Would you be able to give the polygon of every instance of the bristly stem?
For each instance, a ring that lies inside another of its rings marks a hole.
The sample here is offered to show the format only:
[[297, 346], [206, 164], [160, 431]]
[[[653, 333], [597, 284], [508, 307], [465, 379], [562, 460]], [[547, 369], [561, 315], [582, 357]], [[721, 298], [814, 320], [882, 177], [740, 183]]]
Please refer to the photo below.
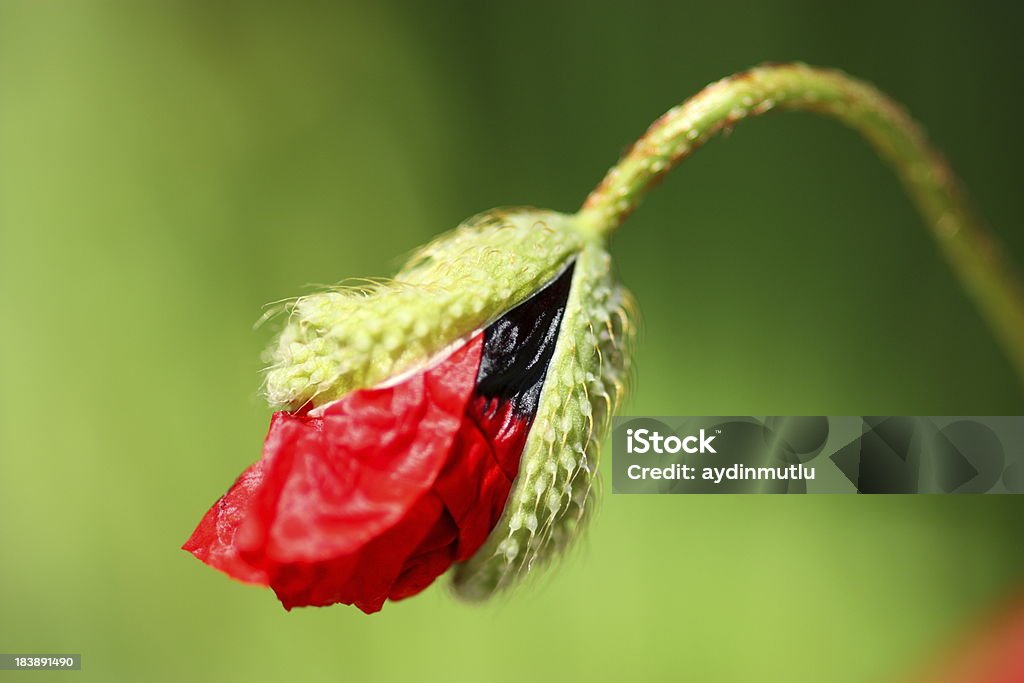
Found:
[[605, 237], [620, 225], [644, 196], [665, 174], [720, 131], [727, 130], [743, 119], [776, 110], [805, 110], [833, 117], [860, 133], [892, 165], [960, 281], [971, 295], [1024, 382], [1024, 283], [1005, 257], [996, 238], [970, 207], [945, 159], [929, 144], [919, 127], [899, 105], [870, 85], [834, 70], [821, 69], [799, 64], [761, 66], [711, 84], [695, 96], [660, 117], [609, 172], [588, 197], [577, 217], [582, 228]]

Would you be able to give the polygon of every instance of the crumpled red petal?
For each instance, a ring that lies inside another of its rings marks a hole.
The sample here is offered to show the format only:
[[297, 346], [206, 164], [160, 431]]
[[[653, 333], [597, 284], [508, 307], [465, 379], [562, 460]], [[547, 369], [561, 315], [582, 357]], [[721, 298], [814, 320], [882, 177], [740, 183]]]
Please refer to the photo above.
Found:
[[242, 473], [226, 494], [206, 513], [189, 539], [182, 547], [207, 564], [221, 570], [240, 581], [268, 585], [267, 573], [240, 558], [234, 539], [248, 512], [249, 505], [263, 479], [262, 461], [254, 464]]
[[238, 541], [243, 554], [258, 553], [275, 562], [312, 562], [354, 552], [396, 524], [433, 484], [447, 459], [473, 387], [480, 356], [479, 344], [467, 344], [435, 367], [391, 387], [358, 391], [328, 406], [319, 417], [298, 418], [309, 422], [291, 447], [269, 454], [260, 506], [268, 508], [242, 527]]
[[378, 611], [387, 599], [398, 600], [419, 593], [456, 561], [466, 559], [480, 547], [499, 518], [514, 479], [528, 427], [509, 407], [473, 394], [482, 351], [482, 335], [477, 335], [438, 364], [391, 386], [358, 391], [326, 407], [320, 415], [277, 413], [273, 418], [261, 460], [249, 468], [203, 518], [184, 548], [206, 563], [240, 580], [271, 586], [285, 607], [352, 603], [367, 613]]

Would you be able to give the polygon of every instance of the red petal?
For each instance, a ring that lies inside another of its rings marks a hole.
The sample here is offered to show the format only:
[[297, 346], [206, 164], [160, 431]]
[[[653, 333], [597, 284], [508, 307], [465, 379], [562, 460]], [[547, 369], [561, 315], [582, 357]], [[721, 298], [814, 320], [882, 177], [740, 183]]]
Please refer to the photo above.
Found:
[[[249, 519], [241, 531], [240, 544], [253, 550], [262, 547], [266, 557], [274, 562], [315, 561], [353, 552], [397, 523], [435, 481], [446, 460], [458, 430], [465, 405], [472, 390], [480, 358], [480, 341], [478, 336], [436, 366], [391, 387], [358, 391], [331, 405], [324, 412], [317, 428], [306, 430], [292, 449], [271, 454], [266, 472], [266, 487], [260, 491], [261, 506], [272, 507], [276, 514]], [[277, 484], [281, 494], [273, 495]]]
[[422, 542], [414, 555], [407, 559], [401, 574], [392, 586], [388, 598], [393, 601], [410, 597], [422, 591], [449, 568], [455, 559], [456, 542], [458, 538], [458, 529], [450, 515], [435, 494], [431, 494], [441, 507], [442, 513], [427, 538]]
[[261, 462], [257, 462], [240, 475], [232, 487], [204, 516], [183, 548], [205, 563], [222, 571], [242, 581], [267, 585], [266, 572], [250, 565], [239, 557], [234, 541], [237, 529], [243, 520], [249, 503], [262, 478]]
[[419, 591], [446, 568], [437, 547], [439, 534], [455, 538], [451, 520], [439, 499], [429, 491], [452, 451], [475, 382], [481, 354], [480, 334], [439, 364], [389, 387], [357, 391], [326, 408], [321, 416], [275, 414], [261, 460], [209, 511], [184, 547], [201, 560], [239, 579], [271, 584], [286, 607], [309, 604], [354, 603], [366, 611], [377, 611], [395, 584], [396, 598]]
[[444, 508], [437, 497], [428, 493], [420, 499], [396, 525], [380, 536], [372, 540], [357, 552], [318, 562], [283, 563], [277, 566], [270, 578], [270, 584], [286, 609], [298, 606], [324, 606], [338, 603], [353, 604], [368, 614], [379, 611], [402, 573], [411, 554], [431, 532], [444, 513]]
[[476, 397], [467, 405], [466, 415], [457, 438], [455, 450], [433, 488], [444, 502], [459, 528], [459, 543], [455, 560], [461, 562], [473, 555], [482, 545], [502, 514], [513, 482], [517, 474], [522, 452], [532, 420], [518, 417], [509, 402], [489, 401], [483, 397]]
[[[249, 513], [252, 501], [263, 484], [265, 468], [265, 462], [261, 460], [251, 466], [240, 475], [230, 489], [207, 512], [191, 536], [182, 547], [207, 564], [241, 581], [268, 585], [267, 573], [262, 569], [252, 565], [240, 557], [236, 543], [237, 532]], [[273, 414], [264, 447], [265, 452], [279, 449], [298, 432], [297, 419], [283, 411]]]

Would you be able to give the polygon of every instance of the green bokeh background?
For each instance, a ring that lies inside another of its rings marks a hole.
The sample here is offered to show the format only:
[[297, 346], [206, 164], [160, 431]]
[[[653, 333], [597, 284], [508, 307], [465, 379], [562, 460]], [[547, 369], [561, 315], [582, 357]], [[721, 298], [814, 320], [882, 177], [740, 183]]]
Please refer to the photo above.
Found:
[[[0, 335], [0, 652], [83, 652], [83, 672], [33, 675], [62, 680], [187, 680], [502, 681], [537, 680], [894, 681], [912, 673], [1010, 595], [1024, 573], [1020, 497], [607, 497], [586, 542], [558, 570], [494, 605], [466, 606], [449, 597], [442, 583], [371, 618], [345, 607], [284, 612], [270, 593], [231, 582], [178, 550], [201, 514], [258, 453], [270, 413], [258, 396], [260, 356], [273, 330], [251, 328], [263, 305], [345, 277], [389, 275], [406, 252], [469, 215], [496, 205], [529, 204], [572, 211], [616, 156], [652, 119], [711, 80], [762, 61], [795, 59], [842, 68], [897, 96], [924, 122], [1018, 262], [1023, 262], [1019, 64], [1024, 63], [1019, 17], [1010, 4], [830, 3], [443, 3], [43, 2], [0, 1], [0, 277], [4, 334]], [[685, 162], [626, 225], [613, 245], [619, 272], [640, 300], [645, 321], [632, 414], [1021, 414], [1024, 392], [888, 172], [854, 134], [827, 121], [789, 113], [751, 121]]]

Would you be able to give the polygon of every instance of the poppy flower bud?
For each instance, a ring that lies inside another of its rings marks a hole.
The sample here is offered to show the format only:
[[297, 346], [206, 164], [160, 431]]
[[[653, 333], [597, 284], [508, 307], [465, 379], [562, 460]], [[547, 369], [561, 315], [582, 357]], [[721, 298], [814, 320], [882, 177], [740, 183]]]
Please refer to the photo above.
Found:
[[744, 119], [778, 109], [806, 110], [831, 116], [862, 133], [896, 169], [952, 265], [1024, 377], [1024, 286], [983, 223], [975, 216], [947, 165], [901, 108], [872, 87], [835, 71], [785, 64], [762, 66], [716, 82], [657, 120], [608, 172], [573, 216], [535, 209], [494, 210], [470, 220], [417, 253], [394, 279], [362, 288], [340, 287], [297, 299], [270, 356], [265, 390], [271, 403], [283, 408], [274, 414], [260, 460], [248, 468], [204, 516], [184, 547], [199, 559], [239, 580], [270, 586], [285, 607], [346, 603], [374, 613], [387, 601], [414, 596], [451, 568], [455, 593], [469, 599], [487, 598], [551, 559], [576, 539], [593, 506], [598, 449], [625, 389], [633, 331], [631, 296], [613, 279], [604, 242], [669, 170], [714, 136]]
[[184, 548], [201, 560], [239, 580], [271, 586], [285, 607], [346, 603], [374, 613], [386, 602], [417, 594], [453, 565], [455, 592], [470, 599], [489, 596], [563, 550], [578, 533], [592, 506], [599, 444], [624, 390], [632, 333], [630, 296], [612, 280], [609, 257], [597, 236], [577, 227], [574, 217], [536, 209], [495, 210], [472, 219], [418, 252], [393, 280], [358, 290], [338, 288], [297, 299], [273, 351], [265, 389], [271, 402], [285, 407], [274, 415], [261, 457], [205, 515]]

